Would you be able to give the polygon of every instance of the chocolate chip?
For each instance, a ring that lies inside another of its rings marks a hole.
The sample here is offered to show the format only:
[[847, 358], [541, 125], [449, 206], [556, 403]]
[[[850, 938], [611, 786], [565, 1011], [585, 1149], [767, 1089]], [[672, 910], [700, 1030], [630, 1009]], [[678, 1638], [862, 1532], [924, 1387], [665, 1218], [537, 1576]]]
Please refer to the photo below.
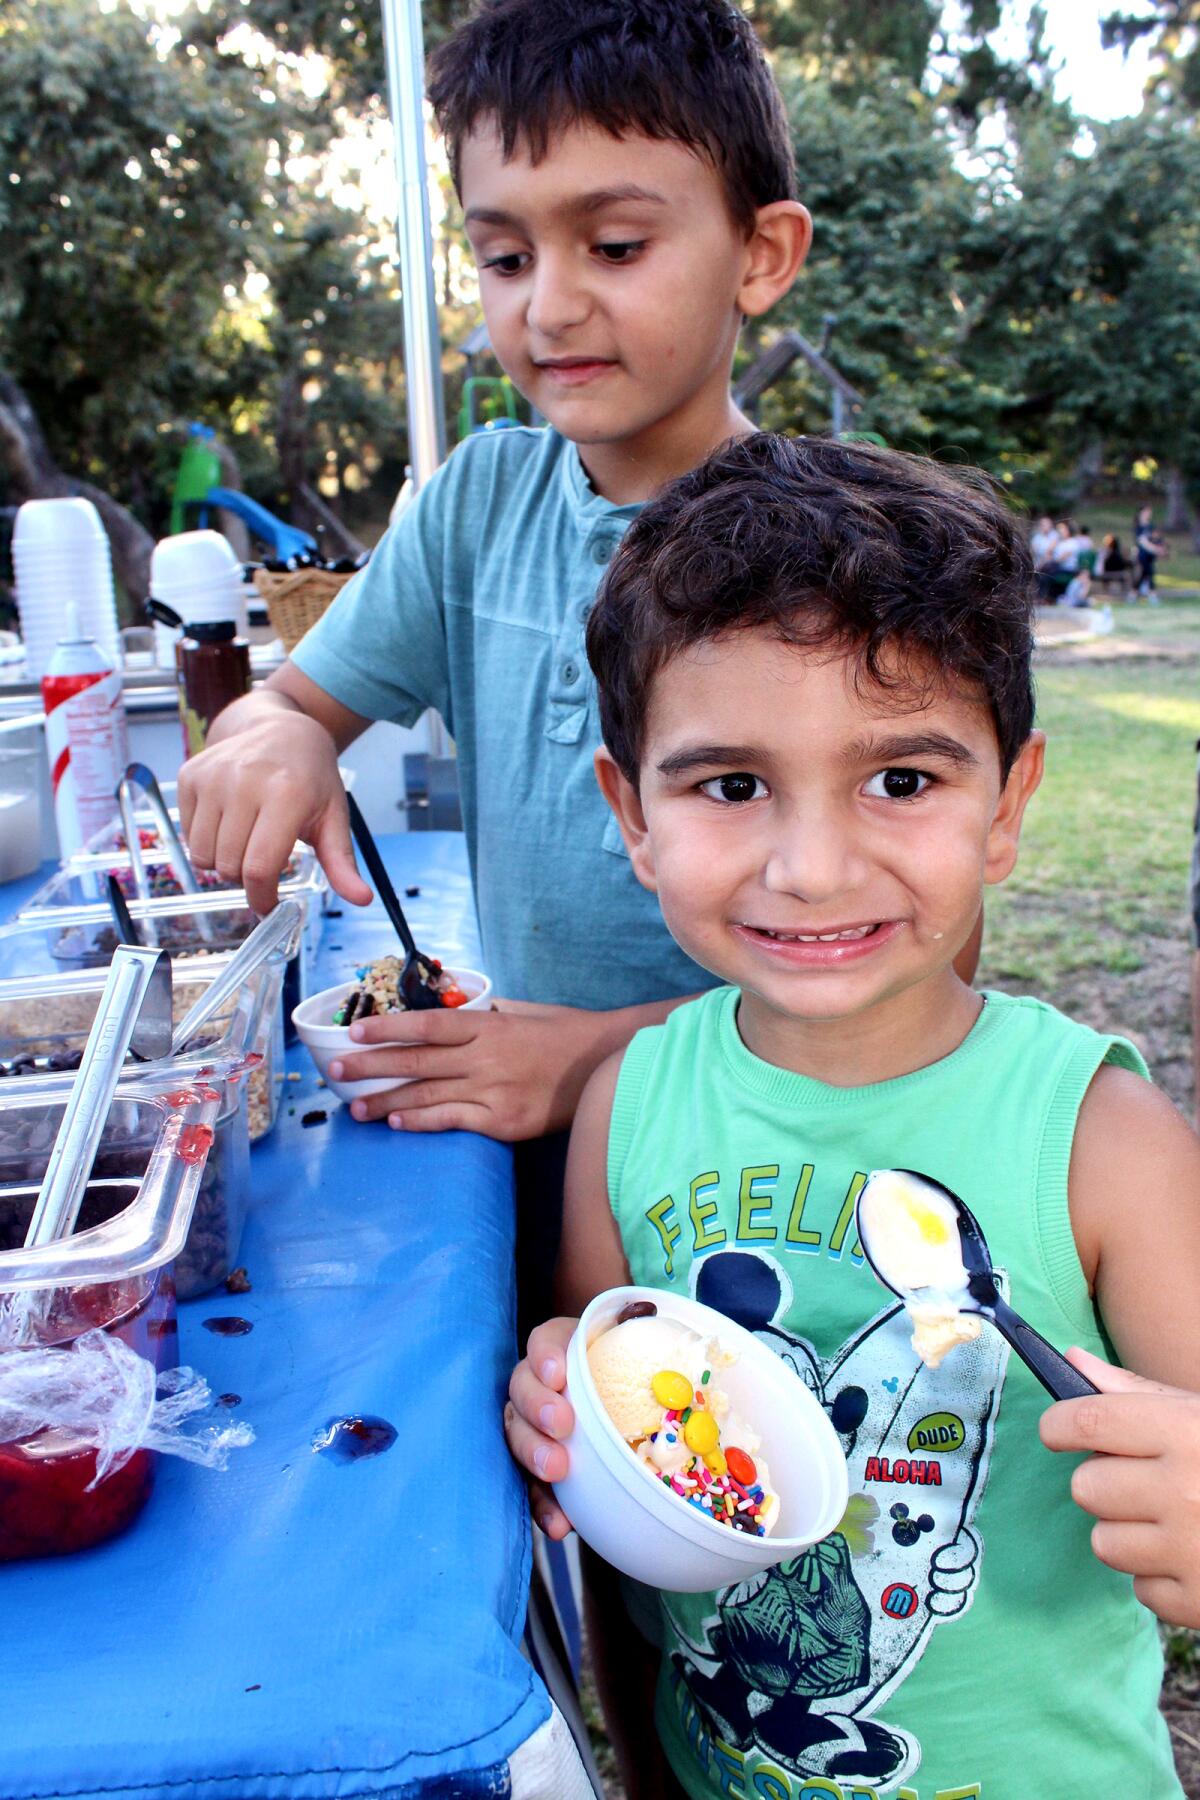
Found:
[[617, 1316], [616, 1323], [620, 1324], [635, 1318], [656, 1316], [657, 1312], [656, 1304], [649, 1301], [642, 1300], [628, 1303]]
[[411, 898], [418, 897], [421, 891], [419, 885], [413, 885], [405, 887], [405, 896]]
[[308, 1128], [327, 1121], [328, 1115], [326, 1109], [315, 1109], [303, 1114], [301, 1118], [302, 1127]]
[[252, 1286], [244, 1266], [240, 1266], [231, 1270], [225, 1279], [224, 1285], [227, 1291], [232, 1294], [243, 1294], [252, 1291]]

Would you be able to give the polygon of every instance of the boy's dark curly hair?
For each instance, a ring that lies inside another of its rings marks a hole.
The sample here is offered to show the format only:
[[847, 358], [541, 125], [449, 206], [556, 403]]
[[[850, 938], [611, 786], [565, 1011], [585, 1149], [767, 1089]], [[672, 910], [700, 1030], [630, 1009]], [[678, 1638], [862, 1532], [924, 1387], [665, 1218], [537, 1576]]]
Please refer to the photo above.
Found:
[[707, 159], [721, 176], [732, 218], [748, 236], [757, 207], [796, 196], [791, 138], [780, 97], [751, 24], [730, 0], [487, 0], [430, 58], [429, 97], [447, 142], [456, 188], [462, 142], [481, 119], [495, 119], [506, 159], [520, 142], [535, 163], [542, 160], [556, 131], [575, 123], [593, 123], [617, 136], [632, 132], [684, 144]]
[[1035, 714], [1031, 666], [1034, 571], [1023, 531], [986, 474], [856, 442], [759, 433], [732, 441], [655, 497], [628, 529], [589, 617], [586, 651], [597, 678], [603, 739], [626, 778], [637, 784], [653, 678], [666, 662], [688, 646], [743, 629], [767, 630], [797, 648], [856, 652], [861, 677], [919, 699], [944, 679], [971, 687], [990, 707], [1005, 775], [1031, 732]]

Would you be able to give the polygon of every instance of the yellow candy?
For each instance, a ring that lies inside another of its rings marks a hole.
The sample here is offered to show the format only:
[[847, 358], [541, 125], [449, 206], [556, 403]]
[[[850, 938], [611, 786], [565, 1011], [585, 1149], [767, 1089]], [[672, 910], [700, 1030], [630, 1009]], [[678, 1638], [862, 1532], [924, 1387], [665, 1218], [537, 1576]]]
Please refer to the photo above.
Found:
[[682, 1410], [688, 1406], [692, 1398], [692, 1388], [689, 1379], [677, 1371], [663, 1370], [654, 1375], [651, 1382], [652, 1390], [657, 1401], [666, 1408], [674, 1410]]
[[727, 1462], [724, 1454], [718, 1447], [705, 1454], [703, 1460], [710, 1473], [716, 1477], [724, 1475], [727, 1471]]
[[694, 1411], [684, 1424], [683, 1433], [686, 1446], [695, 1453], [705, 1457], [718, 1450], [719, 1442], [719, 1427], [713, 1416], [708, 1411]]

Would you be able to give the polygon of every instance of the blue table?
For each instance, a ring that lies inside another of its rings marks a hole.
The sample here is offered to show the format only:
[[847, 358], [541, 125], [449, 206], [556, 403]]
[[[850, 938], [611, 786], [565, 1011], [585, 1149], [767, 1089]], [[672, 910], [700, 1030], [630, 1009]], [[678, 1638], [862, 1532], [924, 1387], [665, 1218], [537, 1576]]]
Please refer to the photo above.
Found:
[[[513, 1208], [508, 1148], [469, 1134], [405, 1135], [351, 1121], [298, 1048], [290, 1053], [280, 1123], [252, 1154], [253, 1208], [240, 1253], [254, 1288], [244, 1297], [218, 1292], [180, 1308], [180, 1359], [201, 1369], [217, 1394], [235, 1393], [258, 1438], [219, 1474], [166, 1458], [146, 1514], [122, 1540], [75, 1558], [0, 1568], [0, 1795], [3, 1800], [250, 1800], [313, 1800], [354, 1795], [453, 1800], [512, 1792], [507, 1760], [551, 1719], [549, 1696], [520, 1651], [531, 1552], [524, 1494], [504, 1448], [499, 1413], [513, 1354]], [[423, 833], [383, 840], [396, 887], [421, 885], [410, 911], [417, 938], [435, 952], [479, 966], [463, 841], [454, 833]], [[389, 930], [379, 905], [326, 922], [321, 981], [388, 948]], [[313, 1451], [313, 1437], [338, 1416], [376, 1414], [399, 1432], [388, 1452], [350, 1463]], [[252, 1322], [248, 1336], [213, 1336], [203, 1322], [226, 1314]], [[551, 1800], [576, 1788], [565, 1774], [561, 1786], [516, 1786]], [[304, 1128], [303, 1114], [317, 1109], [329, 1117]]]

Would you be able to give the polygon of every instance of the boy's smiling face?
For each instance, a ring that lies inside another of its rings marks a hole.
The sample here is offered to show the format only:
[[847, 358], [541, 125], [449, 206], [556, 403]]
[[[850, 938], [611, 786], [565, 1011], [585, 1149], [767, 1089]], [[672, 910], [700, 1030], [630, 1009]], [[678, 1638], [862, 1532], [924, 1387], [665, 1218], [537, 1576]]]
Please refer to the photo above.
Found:
[[538, 164], [520, 145], [506, 162], [495, 123], [485, 118], [461, 145], [459, 173], [467, 233], [479, 267], [482, 298], [493, 349], [518, 388], [557, 429], [582, 447], [618, 446], [656, 482], [691, 465], [741, 424], [728, 395], [729, 370], [741, 313], [762, 313], [790, 283], [809, 244], [808, 214], [791, 200], [760, 209], [760, 229], [747, 240], [730, 214], [720, 177], [709, 162], [678, 143], [634, 135], [616, 138], [596, 125], [580, 124], [559, 132]]
[[653, 680], [638, 791], [622, 778], [604, 751], [598, 759], [602, 784], [617, 812], [640, 880], [657, 891], [667, 924], [680, 945], [702, 966], [744, 989], [739, 1021], [750, 1047], [776, 1051], [798, 1027], [883, 1020], [902, 1039], [909, 1019], [919, 1031], [965, 995], [951, 965], [977, 922], [984, 884], [1003, 880], [1014, 865], [1023, 810], [1041, 775], [1042, 739], [1036, 732], [1003, 782], [994, 725], [987, 707], [963, 686], [933, 685], [927, 694], [882, 689], [857, 673], [853, 655], [797, 651], [763, 630], [749, 630], [681, 651]]

